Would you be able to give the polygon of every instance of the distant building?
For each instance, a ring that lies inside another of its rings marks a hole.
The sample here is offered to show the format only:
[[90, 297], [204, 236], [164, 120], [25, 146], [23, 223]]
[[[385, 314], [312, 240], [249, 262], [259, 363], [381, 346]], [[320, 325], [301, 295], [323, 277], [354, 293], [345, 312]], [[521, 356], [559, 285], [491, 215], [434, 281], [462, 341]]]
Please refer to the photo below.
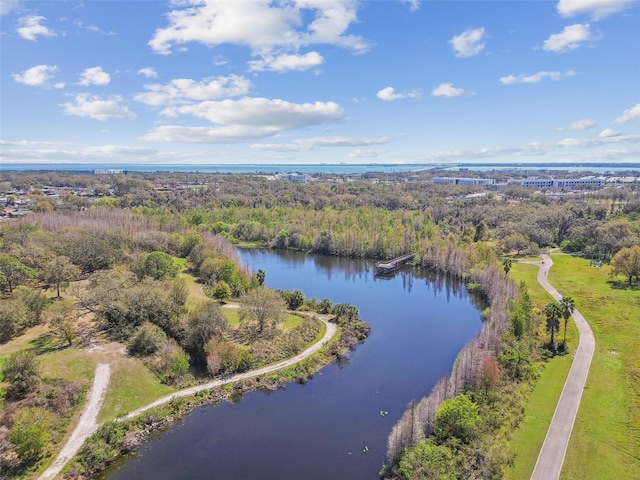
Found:
[[307, 174], [287, 173], [277, 174], [276, 177], [280, 180], [287, 180], [291, 182], [298, 183], [307, 183], [311, 180], [311, 176]]
[[495, 184], [495, 179], [483, 178], [475, 178], [453, 177], [435, 177], [433, 180], [434, 183], [440, 184], [463, 185], [488, 186]]
[[598, 178], [588, 177], [589, 178], [571, 179], [556, 179], [552, 178], [544, 179], [531, 178], [525, 179], [512, 179], [507, 182], [507, 184], [518, 184], [525, 187], [542, 188], [558, 188], [562, 189], [567, 188], [572, 188], [580, 186], [594, 186], [598, 188], [604, 186], [605, 182], [602, 178]]
[[125, 173], [124, 170], [120, 169], [96, 169], [92, 172], [97, 175], [100, 174], [121, 174]]

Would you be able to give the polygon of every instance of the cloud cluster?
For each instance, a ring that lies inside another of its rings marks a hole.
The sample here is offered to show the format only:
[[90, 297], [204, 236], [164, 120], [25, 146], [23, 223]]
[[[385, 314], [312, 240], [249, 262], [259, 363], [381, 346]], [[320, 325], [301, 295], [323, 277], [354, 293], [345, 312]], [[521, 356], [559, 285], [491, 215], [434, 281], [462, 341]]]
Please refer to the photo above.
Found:
[[582, 14], [588, 15], [595, 20], [601, 19], [630, 7], [637, 1], [635, 0], [559, 0], [556, 7], [559, 14], [564, 17], [573, 17]]
[[110, 75], [103, 71], [102, 67], [99, 66], [97, 67], [88, 68], [80, 74], [80, 79], [78, 84], [83, 86], [98, 85], [107, 85], [110, 83], [111, 79]]
[[384, 88], [380, 90], [376, 93], [377, 98], [388, 102], [406, 98], [417, 99], [421, 98], [421, 93], [417, 90], [412, 91], [403, 93], [396, 92], [394, 88], [389, 86]]
[[13, 78], [16, 82], [31, 86], [46, 86], [53, 77], [53, 74], [58, 71], [58, 67], [55, 65], [47, 65], [43, 64], [32, 67], [19, 74], [12, 74]]
[[485, 47], [483, 41], [485, 37], [485, 30], [483, 26], [479, 28], [466, 30], [459, 35], [455, 36], [449, 41], [455, 53], [455, 57], [468, 57], [476, 55], [482, 51]]
[[119, 96], [114, 96], [107, 99], [102, 99], [101, 97], [83, 93], [83, 94], [76, 95], [74, 103], [69, 102], [62, 105], [66, 115], [85, 117], [101, 121], [113, 119], [132, 119], [136, 118], [135, 114], [129, 111], [127, 107], [120, 104], [123, 99]]
[[269, 2], [261, 0], [245, 0], [241, 2], [232, 2], [225, 0], [187, 0], [173, 3], [174, 9], [167, 14], [169, 26], [157, 29], [148, 44], [156, 53], [169, 54], [175, 46], [195, 42], [211, 47], [227, 43], [247, 46], [258, 59], [250, 67], [255, 70], [270, 70], [283, 71], [287, 69], [301, 70], [319, 65], [321, 58], [315, 51], [300, 56], [299, 49], [315, 44], [333, 45], [359, 53], [367, 51], [369, 46], [363, 38], [347, 33], [348, 28], [357, 18], [358, 1], [354, 0], [310, 0], [290, 2]]
[[16, 31], [21, 38], [32, 41], [37, 41], [37, 36], [48, 37], [53, 37], [57, 35], [43, 24], [42, 26], [42, 22], [46, 21], [46, 18], [42, 16], [31, 15], [29, 16], [25, 16], [18, 19]]
[[521, 83], [540, 83], [544, 78], [548, 78], [552, 80], [557, 81], [567, 77], [573, 77], [576, 73], [572, 70], [564, 72], [554, 71], [541, 71], [531, 75], [527, 74], [511, 75], [506, 76], [499, 79], [500, 82], [507, 85]]
[[177, 125], [165, 125], [156, 127], [142, 138], [151, 141], [187, 142], [200, 143], [235, 143], [269, 137], [286, 130], [292, 130], [320, 124], [336, 123], [343, 118], [343, 109], [335, 102], [320, 102], [299, 104], [278, 99], [256, 98], [245, 97], [237, 100], [227, 99], [219, 101], [206, 101], [198, 103], [166, 108], [162, 114], [168, 117], [177, 117], [181, 115], [188, 115], [210, 121], [215, 126], [195, 127], [188, 127]]
[[242, 95], [246, 95], [251, 90], [251, 82], [243, 76], [232, 75], [228, 76], [211, 77], [198, 81], [191, 79], [174, 79], [166, 84], [150, 84], [143, 87], [148, 91], [134, 95], [134, 100], [152, 106], [169, 106], [200, 101], [214, 100]]
[[590, 24], [586, 23], [587, 24], [576, 24], [565, 27], [561, 33], [553, 34], [543, 43], [543, 49], [546, 51], [550, 51], [560, 53], [576, 49], [584, 43], [598, 40], [602, 37], [591, 33]]

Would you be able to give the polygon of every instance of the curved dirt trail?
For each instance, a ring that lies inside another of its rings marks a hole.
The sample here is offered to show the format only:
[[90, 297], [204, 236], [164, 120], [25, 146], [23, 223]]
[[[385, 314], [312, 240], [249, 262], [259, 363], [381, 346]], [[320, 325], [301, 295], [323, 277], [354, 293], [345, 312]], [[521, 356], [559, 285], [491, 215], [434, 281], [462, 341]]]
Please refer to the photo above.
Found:
[[[569, 372], [545, 439], [532, 474], [531, 480], [555, 480], [559, 478], [573, 427], [595, 348], [595, 341], [592, 329], [579, 311], [575, 309], [572, 316], [579, 332], [579, 345], [577, 349]], [[549, 255], [543, 254], [541, 262], [531, 262], [540, 266], [537, 278], [538, 282], [558, 301], [563, 297], [548, 281], [548, 272], [553, 263]]]
[[326, 325], [326, 330], [324, 336], [310, 347], [297, 355], [286, 360], [258, 369], [246, 372], [229, 377], [215, 380], [178, 391], [161, 398], [146, 406], [133, 411], [120, 419], [124, 420], [131, 419], [150, 409], [167, 403], [174, 399], [192, 395], [200, 391], [254, 377], [279, 370], [295, 364], [315, 353], [321, 349], [333, 336], [336, 332], [337, 328], [335, 324], [329, 322], [324, 318], [317, 317]]
[[111, 370], [109, 364], [99, 364], [96, 369], [93, 384], [88, 394], [87, 401], [76, 427], [65, 445], [49, 468], [40, 476], [41, 480], [53, 478], [61, 471], [64, 466], [78, 451], [82, 446], [87, 438], [93, 434], [98, 428], [97, 417], [103, 402], [107, 387], [109, 383]]
[[[87, 402], [76, 427], [71, 436], [50, 467], [40, 476], [39, 480], [55, 478], [66, 464], [80, 449], [88, 437], [92, 435], [101, 426], [96, 421], [104, 399], [110, 376], [110, 366], [106, 364], [99, 364], [96, 369], [93, 386], [89, 392]], [[326, 326], [325, 333], [321, 339], [302, 352], [295, 356], [272, 365], [222, 379], [215, 380], [199, 385], [175, 392], [159, 399], [126, 415], [119, 420], [131, 419], [150, 409], [169, 402], [173, 399], [192, 395], [200, 391], [276, 371], [295, 364], [317, 352], [334, 336], [337, 330], [336, 324], [329, 322], [326, 317], [316, 315]]]

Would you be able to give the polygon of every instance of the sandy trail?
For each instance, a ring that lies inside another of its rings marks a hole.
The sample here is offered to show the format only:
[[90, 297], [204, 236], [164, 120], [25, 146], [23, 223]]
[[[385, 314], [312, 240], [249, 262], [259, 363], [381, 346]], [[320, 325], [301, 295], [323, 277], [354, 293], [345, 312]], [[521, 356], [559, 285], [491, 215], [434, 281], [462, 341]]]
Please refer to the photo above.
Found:
[[87, 402], [82, 413], [75, 429], [65, 445], [49, 468], [40, 476], [41, 480], [53, 478], [57, 475], [68, 461], [77, 453], [84, 443], [86, 439], [90, 436], [97, 430], [99, 426], [96, 420], [104, 399], [105, 394], [109, 383], [111, 371], [109, 364], [99, 364], [96, 369], [93, 384], [88, 394]]

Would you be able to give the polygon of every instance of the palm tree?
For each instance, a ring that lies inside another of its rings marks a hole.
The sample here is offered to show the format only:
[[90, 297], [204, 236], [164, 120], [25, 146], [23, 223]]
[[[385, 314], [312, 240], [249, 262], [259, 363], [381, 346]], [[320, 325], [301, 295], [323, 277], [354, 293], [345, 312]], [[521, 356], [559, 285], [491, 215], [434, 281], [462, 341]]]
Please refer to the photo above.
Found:
[[551, 335], [550, 343], [551, 349], [555, 349], [554, 337], [554, 333], [559, 330], [559, 320], [562, 315], [562, 310], [559, 304], [555, 302], [549, 302], [545, 307], [545, 314], [547, 318], [546, 325], [546, 329]]
[[502, 264], [505, 274], [508, 274], [512, 267], [512, 259], [510, 258], [505, 258], [502, 262]]
[[566, 347], [566, 333], [568, 321], [572, 314], [575, 309], [575, 304], [574, 300], [570, 297], [565, 297], [563, 296], [559, 303], [560, 303], [560, 307], [562, 312], [562, 316], [564, 319], [564, 338], [563, 343]]
[[259, 269], [257, 273], [256, 274], [257, 279], [259, 283], [259, 286], [263, 286], [265, 281], [266, 276], [266, 272], [262, 269]]

